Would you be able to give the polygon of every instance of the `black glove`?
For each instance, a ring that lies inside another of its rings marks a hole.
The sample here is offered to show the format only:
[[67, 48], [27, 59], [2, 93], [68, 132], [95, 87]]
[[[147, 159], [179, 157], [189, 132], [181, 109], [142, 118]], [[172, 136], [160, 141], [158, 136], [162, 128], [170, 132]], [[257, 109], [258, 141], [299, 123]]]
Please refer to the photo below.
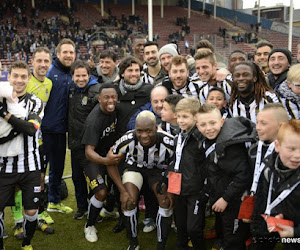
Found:
[[8, 113], [7, 108], [7, 105], [2, 102], [0, 102], [0, 115], [3, 119]]

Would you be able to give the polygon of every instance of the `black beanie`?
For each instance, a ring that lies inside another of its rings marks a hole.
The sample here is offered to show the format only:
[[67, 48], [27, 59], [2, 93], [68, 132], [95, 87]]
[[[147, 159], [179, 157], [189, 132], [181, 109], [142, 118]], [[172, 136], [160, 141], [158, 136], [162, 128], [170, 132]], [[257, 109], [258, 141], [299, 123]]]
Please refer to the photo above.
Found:
[[268, 62], [269, 62], [271, 55], [277, 52], [281, 52], [281, 53], [285, 54], [290, 65], [291, 65], [292, 61], [292, 56], [290, 51], [286, 49], [280, 48], [276, 48], [278, 49], [273, 49], [270, 53], [268, 57]]

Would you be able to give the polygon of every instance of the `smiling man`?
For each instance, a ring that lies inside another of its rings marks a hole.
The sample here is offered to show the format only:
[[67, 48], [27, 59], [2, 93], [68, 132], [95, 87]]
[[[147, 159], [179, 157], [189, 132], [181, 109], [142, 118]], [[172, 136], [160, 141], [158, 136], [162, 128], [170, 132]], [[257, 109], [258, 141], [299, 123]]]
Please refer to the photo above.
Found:
[[280, 84], [285, 81], [287, 77], [287, 73], [292, 62], [292, 56], [289, 50], [280, 48], [276, 49], [273, 49], [270, 53], [268, 59], [269, 72], [268, 76], [269, 84], [275, 91], [279, 88]]
[[265, 42], [261, 42], [256, 45], [256, 49], [254, 57], [255, 62], [260, 66], [265, 73], [267, 73], [269, 72], [268, 61], [268, 57], [270, 53], [273, 48], [273, 45], [270, 43], [266, 41]]
[[231, 89], [231, 84], [230, 80], [226, 77], [223, 81], [218, 81], [216, 80], [217, 74], [217, 63], [216, 58], [214, 53], [209, 50], [204, 50], [197, 52], [195, 56], [194, 55], [196, 71], [199, 76], [201, 80], [200, 85], [199, 97], [201, 104], [205, 104], [208, 94], [209, 90], [214, 87], [218, 87], [222, 88], [225, 93], [226, 99], [228, 103], [230, 99]]
[[144, 45], [145, 45], [147, 41], [144, 35], [138, 35], [134, 37], [133, 44], [133, 56], [140, 60], [143, 64], [144, 60]]
[[117, 164], [121, 157], [117, 155], [111, 155], [107, 158], [106, 155], [115, 140], [115, 136], [117, 121], [116, 111], [115, 110], [118, 98], [117, 92], [114, 85], [107, 83], [100, 85], [98, 100], [98, 103], [88, 116], [84, 125], [81, 144], [84, 144], [86, 160], [84, 156], [81, 160], [86, 180], [90, 188], [90, 197], [88, 212], [87, 222], [84, 228], [85, 237], [87, 241], [94, 242], [98, 240], [97, 231], [94, 225], [102, 207], [107, 194], [107, 188], [105, 183], [106, 165]]
[[13, 154], [7, 150], [1, 149], [1, 153], [0, 160], [1, 164], [0, 183], [0, 191], [1, 195], [0, 200], [0, 249], [3, 249], [3, 244], [4, 222], [3, 213], [4, 209], [14, 194], [16, 186], [19, 186], [22, 191], [23, 203], [25, 212], [24, 217], [24, 238], [22, 244], [22, 249], [32, 250], [31, 241], [37, 226], [38, 210], [40, 197], [41, 185], [40, 181], [41, 177], [40, 168], [41, 170], [40, 162], [38, 136], [38, 132], [43, 116], [43, 104], [41, 100], [35, 96], [26, 92], [26, 88], [30, 78], [30, 70], [27, 64], [22, 61], [16, 61], [12, 63], [8, 76], [9, 81], [17, 95], [20, 106], [27, 107], [24, 111], [26, 119], [20, 119], [13, 115], [7, 110], [7, 106], [5, 102], [0, 102], [0, 117], [2, 117], [4, 122], [9, 123], [13, 128], [12, 132], [4, 138], [1, 138], [4, 143], [9, 142], [14, 138], [20, 134], [21, 140], [16, 142], [16, 148], [20, 143], [24, 143], [19, 154]]
[[149, 83], [155, 86], [156, 85], [162, 82], [166, 74], [162, 67], [161, 67], [158, 56], [158, 44], [154, 42], [150, 41], [148, 41], [144, 46], [144, 60], [147, 67], [144, 67], [144, 69], [142, 73], [143, 81], [147, 83]]
[[56, 56], [53, 61], [47, 76], [51, 80], [53, 84], [50, 96], [45, 110], [45, 114], [42, 125], [43, 140], [45, 153], [49, 162], [49, 172], [48, 211], [53, 211], [65, 213], [70, 213], [74, 210], [66, 206], [61, 203], [60, 191], [61, 185], [61, 180], [63, 173], [65, 160], [66, 146], [67, 114], [68, 92], [72, 82], [72, 79], [70, 71], [76, 55], [75, 50], [75, 45], [73, 41], [69, 39], [62, 39], [57, 46], [56, 51]]
[[74, 185], [78, 211], [74, 215], [73, 219], [82, 219], [88, 209], [87, 196], [87, 188], [85, 178], [83, 172], [85, 156], [85, 152], [84, 147], [81, 143], [81, 137], [85, 120], [94, 107], [97, 103], [98, 96], [100, 85], [97, 81], [96, 77], [90, 75], [89, 67], [86, 63], [80, 60], [74, 62], [71, 68], [72, 77], [74, 84], [72, 84], [69, 91], [68, 108], [69, 109], [68, 116], [68, 146], [71, 151], [71, 156], [72, 178]]
[[143, 111], [136, 117], [136, 129], [129, 131], [118, 140], [115, 143], [113, 151], [115, 155], [125, 155], [125, 161], [124, 166], [126, 169], [121, 180], [119, 172], [116, 164], [111, 164], [107, 169], [111, 177], [116, 184], [120, 192], [121, 204], [125, 219], [127, 235], [131, 245], [127, 249], [138, 250], [139, 246], [137, 235], [137, 207], [139, 195], [143, 185], [148, 185], [156, 195], [159, 205], [157, 216], [157, 220], [158, 240], [157, 249], [165, 249], [167, 239], [171, 223], [170, 219], [173, 212], [172, 207], [172, 202], [166, 193], [166, 189], [158, 187], [162, 177], [162, 174], [166, 169], [172, 159], [174, 144], [173, 137], [166, 133], [157, 130], [155, 115], [150, 111]]
[[278, 103], [279, 99], [271, 87], [267, 84], [265, 79], [264, 74], [260, 69], [258, 65], [250, 62], [241, 62], [234, 67], [233, 72], [233, 82], [232, 95], [230, 101], [230, 106], [232, 117], [242, 116], [247, 118], [256, 124], [256, 116], [259, 110], [263, 109], [264, 105], [268, 103]]
[[[44, 47], [38, 47], [34, 52], [32, 61], [33, 71], [32, 75], [26, 89], [28, 93], [32, 93], [42, 100], [45, 108], [49, 99], [52, 87], [52, 81], [48, 78], [46, 76], [50, 68], [52, 60], [51, 53], [48, 48]], [[50, 215], [44, 210], [46, 205], [45, 203], [44, 184], [44, 179], [47, 167], [47, 163], [45, 162], [45, 158], [43, 146], [41, 131], [39, 129], [39, 149], [41, 164], [41, 200], [39, 208], [39, 213], [38, 220], [39, 218], [38, 228], [44, 232], [49, 233], [53, 233], [53, 230], [47, 225], [54, 223], [54, 222]], [[17, 205], [17, 194], [15, 201]]]
[[108, 50], [104, 51], [100, 54], [100, 59], [99, 63], [96, 68], [96, 72], [92, 72], [97, 78], [98, 76], [98, 82], [101, 83], [112, 83], [118, 78], [118, 74], [117, 59], [118, 59], [117, 54], [112, 51]]

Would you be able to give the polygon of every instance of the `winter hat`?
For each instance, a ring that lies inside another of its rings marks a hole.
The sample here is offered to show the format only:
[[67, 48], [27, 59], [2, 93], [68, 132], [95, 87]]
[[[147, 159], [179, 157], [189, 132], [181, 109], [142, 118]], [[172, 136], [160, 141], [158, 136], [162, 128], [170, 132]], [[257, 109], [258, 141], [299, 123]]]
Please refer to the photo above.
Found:
[[172, 55], [173, 56], [179, 55], [178, 54], [177, 49], [177, 45], [172, 43], [168, 44], [167, 44], [162, 47], [159, 51], [158, 55], [159, 59], [162, 54], [166, 54], [167, 53]]
[[268, 62], [269, 62], [271, 55], [277, 52], [281, 52], [281, 53], [285, 54], [285, 55], [287, 58], [290, 65], [291, 65], [292, 61], [292, 56], [290, 51], [286, 49], [282, 48], [276, 48], [278, 49], [273, 49], [270, 53], [268, 57]]

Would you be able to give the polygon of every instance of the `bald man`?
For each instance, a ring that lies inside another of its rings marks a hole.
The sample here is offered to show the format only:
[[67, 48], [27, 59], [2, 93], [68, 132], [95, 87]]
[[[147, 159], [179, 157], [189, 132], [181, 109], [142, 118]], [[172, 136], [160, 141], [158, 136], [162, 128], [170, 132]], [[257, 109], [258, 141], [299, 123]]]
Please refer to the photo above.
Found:
[[156, 119], [154, 114], [150, 111], [143, 111], [136, 117], [136, 129], [129, 131], [116, 141], [113, 150], [113, 154], [123, 154], [125, 157], [125, 170], [121, 180], [117, 165], [113, 166], [108, 166], [107, 169], [111, 177], [116, 184], [120, 192], [120, 198], [125, 219], [127, 235], [130, 240], [130, 245], [128, 249], [139, 249], [139, 245], [137, 237], [137, 207], [139, 194], [142, 188], [144, 181], [146, 181], [155, 194], [159, 204], [159, 208], [157, 216], [158, 244], [156, 249], [165, 249], [167, 239], [170, 228], [173, 203], [171, 197], [167, 194], [166, 189], [160, 185], [163, 173], [169, 164], [174, 152], [174, 142], [172, 136], [157, 130]]

